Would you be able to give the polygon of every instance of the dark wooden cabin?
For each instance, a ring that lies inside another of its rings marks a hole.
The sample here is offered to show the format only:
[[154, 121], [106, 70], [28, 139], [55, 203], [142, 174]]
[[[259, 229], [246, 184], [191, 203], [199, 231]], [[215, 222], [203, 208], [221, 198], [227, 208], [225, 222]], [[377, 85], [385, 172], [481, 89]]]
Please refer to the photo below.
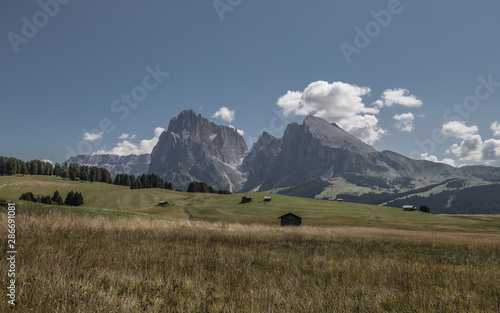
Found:
[[242, 203], [247, 203], [252, 201], [252, 198], [250, 197], [243, 196], [241, 202]]
[[300, 226], [302, 221], [302, 217], [294, 213], [290, 212], [279, 217], [277, 218], [281, 219], [281, 226]]

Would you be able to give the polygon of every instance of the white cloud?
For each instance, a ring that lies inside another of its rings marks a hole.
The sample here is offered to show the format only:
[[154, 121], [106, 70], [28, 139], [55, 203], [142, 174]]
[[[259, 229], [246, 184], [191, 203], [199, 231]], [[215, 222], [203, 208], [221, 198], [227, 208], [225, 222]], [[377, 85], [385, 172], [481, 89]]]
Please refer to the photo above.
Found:
[[373, 101], [373, 105], [378, 108], [382, 108], [384, 106], [384, 102], [382, 100], [378, 100], [374, 102]]
[[53, 161], [48, 159], [45, 159], [41, 160], [41, 162], [48, 163], [52, 164], [53, 166]]
[[230, 110], [229, 108], [225, 107], [221, 107], [217, 112], [212, 115], [212, 118], [220, 118], [225, 121], [230, 122], [234, 121], [235, 117], [235, 110]]
[[436, 156], [432, 155], [428, 155], [428, 153], [422, 153], [420, 157], [421, 160], [425, 160], [439, 163], [443, 163], [454, 167], [457, 167], [456, 163], [455, 165], [455, 160], [454, 160], [450, 158], [446, 158], [442, 160], [439, 160]]
[[370, 92], [370, 88], [366, 87], [361, 87], [341, 82], [336, 82], [330, 83], [323, 81], [317, 81], [308, 85], [303, 92], [297, 91], [289, 91], [283, 96], [278, 99], [277, 105], [283, 109], [283, 113], [286, 117], [291, 114], [305, 116], [314, 113], [315, 116], [320, 117], [330, 122], [338, 122], [343, 119], [352, 117], [361, 113], [377, 114], [380, 111], [376, 108], [370, 108], [365, 106], [361, 98]]
[[500, 135], [500, 123], [499, 125], [498, 121], [495, 121], [491, 124], [490, 128], [493, 132], [493, 135], [497, 137], [499, 137]]
[[[455, 137], [462, 140], [460, 143], [456, 143], [449, 147], [446, 151], [447, 154], [452, 154], [464, 161], [470, 161], [474, 163], [487, 164], [493, 164], [500, 165], [500, 139], [488, 139], [483, 141], [481, 137], [478, 133], [478, 129], [477, 125], [469, 126], [462, 122], [453, 121], [444, 124], [442, 130], [443, 134]], [[495, 135], [499, 124], [495, 121], [490, 127]]]
[[477, 126], [466, 126], [464, 122], [455, 121], [451, 121], [444, 124], [443, 123], [442, 129], [442, 133], [448, 136], [464, 139], [468, 138], [478, 133], [478, 129]]
[[414, 115], [411, 113], [405, 113], [401, 114], [397, 114], [392, 117], [397, 121], [395, 125], [395, 127], [403, 132], [412, 132], [414, 129], [414, 125], [413, 123], [414, 119]]
[[[409, 90], [405, 89], [398, 88], [396, 89], [388, 89], [383, 92], [382, 97], [384, 105], [390, 107], [394, 105], [394, 104], [398, 104], [407, 107], [419, 107], [423, 105], [423, 102], [415, 96], [410, 94]], [[381, 107], [382, 101], [379, 100], [375, 102], [377, 106]]]
[[131, 135], [126, 133], [122, 133], [119, 137], [119, 139], [127, 139], [131, 140], [135, 139], [136, 135], [135, 134]]
[[227, 126], [234, 129], [242, 136], [244, 136], [244, 131], [239, 129], [237, 129], [232, 125]]
[[482, 159], [488, 161], [496, 161], [500, 160], [500, 140], [494, 139], [487, 139], [489, 140], [485, 140], [482, 146], [481, 155], [482, 153]]
[[101, 149], [93, 154], [110, 154], [121, 155], [121, 156], [125, 155], [129, 155], [133, 154], [138, 155], [147, 153], [151, 153], [154, 147], [158, 142], [160, 135], [166, 130], [161, 127], [157, 127], [154, 132], [154, 137], [151, 139], [144, 139], [137, 145], [128, 140], [124, 140], [118, 143], [117, 146], [109, 150]]
[[450, 154], [450, 153], [458, 157], [462, 160], [473, 161], [479, 162], [482, 160], [482, 156], [481, 149], [482, 151], [483, 142], [480, 135], [472, 135], [467, 138], [464, 138], [460, 144], [453, 144], [450, 148], [446, 150], [446, 153]]
[[317, 81], [310, 84], [302, 91], [289, 91], [278, 99], [277, 104], [282, 110], [283, 114], [287, 116], [291, 114], [301, 116], [313, 114], [328, 121], [336, 123], [350, 133], [362, 140], [370, 144], [378, 140], [386, 131], [382, 129], [378, 126], [378, 119], [373, 115], [379, 113], [379, 109], [375, 107], [367, 107], [363, 102], [362, 97], [369, 94], [370, 88], [339, 82], [329, 83], [325, 81]]
[[96, 134], [94, 133], [85, 132], [82, 137], [83, 140], [88, 141], [94, 141], [98, 140], [102, 138], [104, 133], [102, 132]]
[[371, 115], [357, 115], [350, 118], [339, 121], [338, 125], [351, 134], [356, 137], [369, 144], [373, 144], [373, 143], [381, 138], [387, 131], [378, 126], [378, 120], [375, 116]]

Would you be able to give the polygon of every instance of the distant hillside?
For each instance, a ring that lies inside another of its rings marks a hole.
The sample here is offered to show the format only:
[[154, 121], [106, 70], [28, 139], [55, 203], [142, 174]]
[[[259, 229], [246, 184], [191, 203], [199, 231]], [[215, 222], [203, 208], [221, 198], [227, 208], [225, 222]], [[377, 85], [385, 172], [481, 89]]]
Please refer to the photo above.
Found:
[[427, 196], [420, 196], [416, 195], [401, 199], [390, 201], [385, 205], [393, 207], [400, 207], [406, 204], [416, 205], [418, 207], [422, 205], [430, 207], [432, 213], [449, 214], [500, 214], [500, 183], [491, 185], [472, 187], [459, 190], [449, 190]]
[[[338, 197], [361, 203], [382, 204], [409, 196], [429, 197], [429, 192], [436, 194], [446, 191], [455, 191], [466, 188], [493, 185], [500, 181], [500, 168], [487, 166], [466, 166], [458, 168], [424, 160], [414, 160], [392, 151], [378, 151], [347, 132], [335, 124], [314, 116], [307, 116], [301, 124], [290, 122], [281, 138], [276, 138], [266, 132], [262, 133], [249, 151], [244, 140], [235, 128], [216, 124], [191, 110], [186, 110], [170, 120], [167, 131], [163, 132], [151, 155], [131, 156], [78, 156], [67, 161], [81, 164], [105, 167], [114, 175], [120, 172], [131, 174], [154, 173], [185, 191], [191, 181], [203, 181], [217, 189], [223, 189], [241, 193], [255, 191], [268, 192], [322, 199]], [[485, 205], [483, 201], [474, 197], [466, 201], [470, 212], [486, 212], [495, 211], [492, 204]], [[444, 207], [442, 202], [436, 200], [436, 210], [453, 210], [459, 206]], [[465, 180], [464, 184], [457, 187], [445, 184], [454, 180]], [[484, 194], [495, 189], [486, 187]], [[464, 197], [472, 194], [464, 191]]]
[[[225, 222], [231, 223], [279, 225], [278, 217], [288, 212], [293, 212], [305, 218], [302, 224], [313, 226], [346, 226], [425, 230], [461, 231], [480, 225], [483, 232], [490, 227], [485, 221], [448, 217], [418, 212], [405, 212], [398, 208], [311, 199], [264, 193], [247, 193], [253, 200], [249, 203], [241, 204], [241, 194], [224, 195], [178, 192], [162, 189], [146, 189], [132, 190], [126, 187], [103, 183], [79, 182], [46, 176], [16, 175], [14, 176], [0, 176], [0, 198], [6, 199], [19, 203], [24, 203], [18, 199], [21, 194], [28, 191], [42, 195], [50, 194], [57, 190], [64, 195], [72, 190], [81, 192], [85, 199], [85, 204], [77, 209], [84, 212], [88, 207], [91, 214], [95, 208], [120, 211], [126, 213], [150, 214], [176, 220], [186, 220], [193, 218], [198, 221]], [[167, 205], [158, 207], [158, 201], [168, 201]], [[264, 196], [271, 196], [272, 200], [268, 202], [263, 201]]]
[[111, 173], [112, 177], [115, 177], [119, 173], [123, 173], [136, 176], [148, 173], [151, 160], [150, 154], [134, 155], [121, 156], [108, 154], [106, 155], [80, 155], [73, 157], [64, 162], [68, 164], [75, 163], [86, 166], [95, 166], [105, 168]]

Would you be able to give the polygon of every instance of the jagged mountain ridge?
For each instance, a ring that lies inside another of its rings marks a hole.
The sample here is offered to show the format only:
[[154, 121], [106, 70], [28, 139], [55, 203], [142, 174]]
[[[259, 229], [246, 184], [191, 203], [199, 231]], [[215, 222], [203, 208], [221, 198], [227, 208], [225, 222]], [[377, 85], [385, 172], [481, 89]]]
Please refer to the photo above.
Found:
[[150, 159], [150, 154], [132, 155], [121, 156], [109, 154], [104, 154], [102, 155], [79, 155], [72, 157], [66, 161], [67, 164], [76, 163], [82, 166], [95, 166], [105, 168], [108, 170], [113, 177], [120, 173], [124, 173], [136, 176], [147, 173], [149, 169]]
[[[67, 160], [81, 164], [107, 167], [114, 175], [119, 172], [137, 175], [144, 173], [154, 173], [173, 183], [175, 187], [185, 190], [190, 181], [203, 181], [218, 189], [226, 189], [234, 192], [263, 191], [279, 192], [289, 189], [296, 196], [331, 197], [341, 193], [352, 192], [359, 195], [371, 192], [382, 193], [393, 193], [404, 192], [442, 182], [451, 178], [466, 179], [470, 178], [479, 179], [479, 184], [489, 184], [495, 181], [500, 181], [500, 168], [484, 166], [468, 166], [457, 168], [444, 164], [421, 160], [414, 160], [392, 151], [379, 151], [351, 135], [335, 124], [313, 116], [306, 117], [302, 124], [292, 123], [287, 126], [282, 138], [276, 138], [264, 131], [249, 151], [242, 136], [232, 127], [217, 125], [191, 110], [186, 110], [170, 120], [167, 131], [163, 132], [151, 155], [121, 157], [117, 156], [80, 156]], [[302, 194], [300, 190], [305, 186], [307, 193]]]
[[[372, 181], [378, 180], [383, 187], [387, 189], [396, 182], [403, 181], [410, 181], [421, 185], [437, 183], [450, 178], [465, 178], [474, 177], [492, 180], [498, 180], [500, 176], [500, 169], [495, 167], [473, 166], [468, 166], [457, 168], [444, 164], [421, 160], [414, 160], [392, 151], [378, 151], [343, 130], [335, 124], [331, 124], [320, 118], [312, 116], [308, 116], [301, 125], [294, 123], [288, 125], [281, 140], [264, 133], [254, 145], [243, 163], [243, 167], [249, 174], [242, 191], [248, 191], [252, 190], [265, 191], [291, 187], [319, 178], [327, 181], [344, 177], [352, 182], [352, 178], [357, 176], [366, 177], [373, 177]], [[319, 190], [317, 196], [323, 191]]]
[[152, 152], [149, 173], [155, 173], [165, 180], [170, 181], [176, 186], [186, 189], [190, 181], [203, 181], [217, 189], [226, 189], [234, 192], [240, 190], [245, 179], [245, 175], [238, 170], [248, 149], [244, 138], [232, 127], [217, 125], [191, 110], [184, 110], [176, 117], [171, 119], [167, 131], [163, 132]]

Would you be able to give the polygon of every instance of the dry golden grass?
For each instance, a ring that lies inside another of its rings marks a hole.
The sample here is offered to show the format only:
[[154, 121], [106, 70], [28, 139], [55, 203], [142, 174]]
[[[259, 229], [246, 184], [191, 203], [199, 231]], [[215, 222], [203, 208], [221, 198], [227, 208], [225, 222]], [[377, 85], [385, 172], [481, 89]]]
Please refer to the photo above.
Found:
[[[39, 208], [18, 209], [17, 222], [18, 249], [17, 278], [18, 312], [500, 312], [500, 236], [496, 234], [460, 234], [354, 227], [321, 228], [317, 227], [288, 228], [269, 226], [198, 222], [173, 222], [140, 218], [97, 217], [53, 211], [46, 212]], [[5, 296], [0, 311], [7, 312], [9, 308]], [[2, 259], [5, 260], [6, 240], [2, 244]], [[4, 235], [7, 226], [5, 222], [0, 226]], [[1, 221], [7, 221], [4, 211], [0, 216]], [[0, 285], [6, 291], [5, 277]]]

